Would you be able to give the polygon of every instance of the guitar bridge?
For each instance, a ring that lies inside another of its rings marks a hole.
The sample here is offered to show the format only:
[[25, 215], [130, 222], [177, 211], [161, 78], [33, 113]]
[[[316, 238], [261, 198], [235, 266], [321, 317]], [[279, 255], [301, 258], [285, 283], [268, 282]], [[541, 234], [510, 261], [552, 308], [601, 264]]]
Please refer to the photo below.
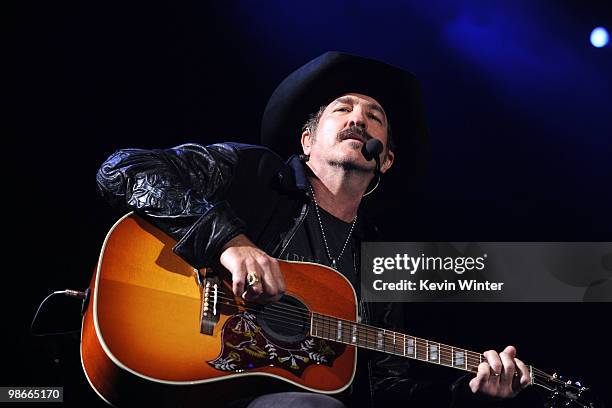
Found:
[[219, 320], [218, 299], [218, 294], [220, 287], [220, 280], [215, 276], [213, 277], [206, 277], [202, 283], [202, 301], [200, 317], [200, 331], [202, 334], [211, 335], [213, 334], [214, 328]]

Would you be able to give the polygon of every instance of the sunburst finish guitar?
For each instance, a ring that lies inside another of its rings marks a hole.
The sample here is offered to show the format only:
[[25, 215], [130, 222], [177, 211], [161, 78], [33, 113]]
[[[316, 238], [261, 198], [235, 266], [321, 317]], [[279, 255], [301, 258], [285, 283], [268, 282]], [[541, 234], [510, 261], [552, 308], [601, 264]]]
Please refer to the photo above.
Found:
[[[355, 374], [358, 348], [365, 348], [473, 372], [484, 359], [483, 354], [404, 334], [357, 323], [357, 302], [354, 289], [345, 277], [333, 269], [314, 264], [279, 261], [286, 283], [286, 293], [280, 301], [264, 305], [249, 303], [233, 295], [230, 283], [206, 271], [196, 271], [170, 250], [175, 242], [162, 232], [136, 215], [128, 214], [116, 223], [107, 235], [91, 285], [91, 297], [83, 318], [81, 345], [82, 364], [90, 385], [108, 403], [118, 406], [152, 403], [157, 406], [212, 406], [224, 404], [229, 399], [247, 398], [266, 393], [293, 390], [338, 394], [349, 388]], [[567, 382], [529, 366], [533, 383], [551, 391], [550, 406], [568, 402], [574, 406], [591, 406], [584, 400], [586, 388], [575, 383]]]

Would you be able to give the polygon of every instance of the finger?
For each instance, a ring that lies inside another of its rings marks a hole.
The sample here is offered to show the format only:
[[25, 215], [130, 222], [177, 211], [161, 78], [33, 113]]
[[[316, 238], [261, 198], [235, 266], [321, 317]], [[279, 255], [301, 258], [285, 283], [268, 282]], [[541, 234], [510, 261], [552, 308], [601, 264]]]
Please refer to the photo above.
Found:
[[230, 272], [232, 276], [232, 290], [235, 296], [239, 297], [243, 295], [245, 286], [245, 280], [247, 272], [244, 263], [240, 263], [233, 268]]
[[280, 271], [280, 266], [277, 260], [273, 258], [271, 258], [270, 270], [277, 284], [278, 298], [279, 298], [285, 293], [286, 287], [284, 276], [281, 270]]
[[480, 386], [487, 383], [490, 377], [491, 369], [488, 363], [484, 362], [479, 364], [477, 374], [469, 383], [470, 388], [474, 394], [482, 387]]
[[247, 272], [245, 275], [245, 281], [248, 274], [254, 273], [258, 277], [260, 281], [252, 285], [248, 285], [248, 282], [244, 284], [247, 286], [243, 296], [245, 300], [251, 301], [259, 298], [263, 291], [263, 274], [261, 269], [258, 264], [254, 260], [250, 259], [251, 260], [246, 261], [246, 266]]
[[506, 347], [502, 352], [508, 354], [513, 360], [516, 356], [516, 349], [514, 346], [510, 345]]
[[278, 293], [278, 285], [277, 280], [272, 270], [272, 265], [271, 258], [267, 256], [264, 256], [258, 260], [259, 266], [262, 272], [262, 285], [263, 290], [262, 297], [263, 299], [270, 300], [274, 299]]
[[500, 358], [498, 353], [494, 350], [489, 350], [484, 353], [484, 354], [487, 359], [487, 361], [490, 366], [492, 371], [495, 376], [497, 376], [501, 375], [503, 367], [502, 362]]
[[513, 358], [516, 365], [517, 369], [520, 374], [517, 378], [518, 384], [518, 390], [521, 390], [531, 384], [531, 377], [529, 368], [518, 358]]
[[506, 353], [507, 348], [499, 355], [502, 362], [503, 368], [501, 378], [501, 382], [500, 382], [502, 386], [511, 388], [512, 383], [514, 379], [515, 367], [514, 360], [510, 354]]

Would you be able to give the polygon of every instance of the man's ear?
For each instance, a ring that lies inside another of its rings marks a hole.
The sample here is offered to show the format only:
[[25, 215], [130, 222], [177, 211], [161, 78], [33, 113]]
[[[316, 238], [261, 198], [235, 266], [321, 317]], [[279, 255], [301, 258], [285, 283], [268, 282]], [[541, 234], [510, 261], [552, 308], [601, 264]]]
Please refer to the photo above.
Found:
[[389, 169], [392, 165], [394, 161], [394, 154], [392, 150], [388, 150], [382, 163], [381, 162], [381, 167], [380, 169], [381, 173], [384, 173], [389, 170]]
[[310, 153], [311, 148], [313, 139], [311, 134], [309, 130], [304, 130], [301, 136], [301, 143], [304, 154], [309, 155]]

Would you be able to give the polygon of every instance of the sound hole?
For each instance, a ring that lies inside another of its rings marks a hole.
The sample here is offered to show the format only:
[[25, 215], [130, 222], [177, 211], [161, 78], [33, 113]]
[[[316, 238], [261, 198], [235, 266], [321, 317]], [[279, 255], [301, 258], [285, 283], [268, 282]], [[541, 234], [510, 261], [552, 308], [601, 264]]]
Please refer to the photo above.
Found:
[[280, 342], [291, 343], [299, 342], [305, 339], [310, 327], [310, 319], [308, 307], [298, 299], [292, 296], [285, 295], [277, 302], [265, 305], [257, 312], [257, 323], [264, 331], [269, 336]]

